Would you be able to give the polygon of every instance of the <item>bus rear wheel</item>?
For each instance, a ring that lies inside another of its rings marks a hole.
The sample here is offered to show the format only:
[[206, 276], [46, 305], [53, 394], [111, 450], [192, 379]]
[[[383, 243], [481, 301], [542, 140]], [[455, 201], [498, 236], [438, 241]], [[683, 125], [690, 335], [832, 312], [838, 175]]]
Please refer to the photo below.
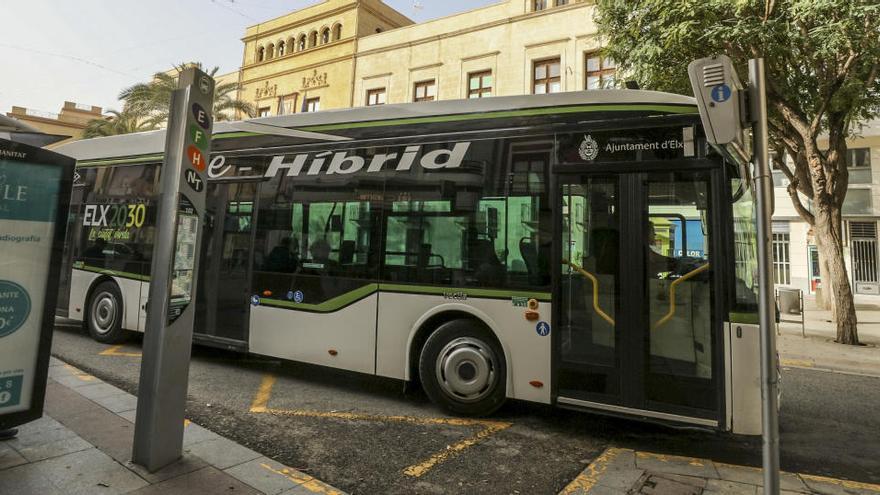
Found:
[[92, 338], [101, 343], [114, 344], [123, 342], [128, 335], [122, 328], [122, 320], [123, 312], [121, 292], [116, 284], [110, 280], [101, 283], [94, 289], [89, 300], [87, 316], [87, 328]]
[[503, 352], [493, 335], [487, 329], [472, 321], [465, 319], [456, 319], [443, 324], [432, 333], [423, 346], [419, 362], [419, 374], [424, 390], [431, 400], [453, 413], [470, 416], [484, 416], [493, 413], [505, 402], [506, 364]]

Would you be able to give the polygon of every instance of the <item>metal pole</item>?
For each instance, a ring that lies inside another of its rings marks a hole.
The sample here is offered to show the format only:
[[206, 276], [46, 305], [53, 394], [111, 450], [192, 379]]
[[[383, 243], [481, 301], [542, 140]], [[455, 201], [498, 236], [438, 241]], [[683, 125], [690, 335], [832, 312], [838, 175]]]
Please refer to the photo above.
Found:
[[768, 160], [767, 105], [766, 100], [764, 59], [749, 59], [749, 97], [753, 127], [754, 167], [754, 180], [757, 197], [757, 206], [759, 298], [759, 307], [762, 396], [763, 468], [764, 493], [778, 495], [780, 490], [779, 475], [779, 451], [777, 391], [778, 385], [775, 333], [773, 329], [775, 308], [773, 295], [771, 238], [772, 232], [771, 224], [773, 185]]

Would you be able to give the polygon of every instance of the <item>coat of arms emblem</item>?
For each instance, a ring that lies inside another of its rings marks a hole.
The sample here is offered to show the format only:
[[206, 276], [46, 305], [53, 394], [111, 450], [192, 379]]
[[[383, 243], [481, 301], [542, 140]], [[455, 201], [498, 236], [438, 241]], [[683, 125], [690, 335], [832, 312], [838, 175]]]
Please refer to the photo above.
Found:
[[599, 149], [598, 144], [588, 133], [584, 138], [578, 149], [579, 156], [584, 160], [588, 161], [592, 161], [597, 157]]

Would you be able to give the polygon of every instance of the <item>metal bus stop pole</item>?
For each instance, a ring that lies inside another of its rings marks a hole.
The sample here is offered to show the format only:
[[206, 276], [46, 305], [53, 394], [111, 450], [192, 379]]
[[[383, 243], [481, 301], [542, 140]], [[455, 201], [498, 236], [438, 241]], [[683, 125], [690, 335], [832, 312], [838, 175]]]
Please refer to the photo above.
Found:
[[778, 494], [780, 489], [779, 474], [778, 399], [778, 380], [776, 362], [776, 336], [774, 330], [774, 290], [772, 278], [771, 224], [773, 193], [773, 185], [768, 160], [768, 133], [764, 59], [749, 59], [749, 94], [750, 112], [753, 129], [754, 180], [757, 197], [757, 209], [759, 305], [762, 413], [763, 465], [764, 494]]

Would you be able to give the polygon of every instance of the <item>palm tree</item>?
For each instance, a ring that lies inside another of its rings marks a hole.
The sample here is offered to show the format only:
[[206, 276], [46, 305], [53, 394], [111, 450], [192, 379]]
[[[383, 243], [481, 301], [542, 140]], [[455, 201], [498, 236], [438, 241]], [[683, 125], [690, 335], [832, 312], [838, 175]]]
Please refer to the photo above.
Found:
[[89, 121], [86, 126], [83, 133], [83, 138], [89, 138], [100, 137], [131, 133], [157, 129], [157, 125], [149, 120], [145, 120], [144, 115], [125, 107], [122, 111], [110, 110], [106, 113], [110, 114], [102, 118]]
[[[136, 84], [123, 90], [119, 95], [119, 99], [124, 100], [126, 108], [130, 108], [136, 112], [145, 114], [150, 122], [156, 125], [163, 125], [167, 123], [172, 93], [177, 87], [177, 80], [180, 73], [186, 68], [194, 65], [199, 68], [203, 67], [200, 62], [194, 64], [180, 64], [175, 67], [176, 74], [161, 72], [154, 74], [153, 80], [149, 82]], [[255, 107], [250, 103], [236, 98], [235, 93], [240, 85], [236, 82], [217, 84], [214, 93], [213, 110], [214, 120], [219, 121], [231, 119], [225, 111], [232, 110], [250, 117], [255, 117]], [[213, 77], [218, 71], [218, 67], [214, 67], [208, 74]]]

